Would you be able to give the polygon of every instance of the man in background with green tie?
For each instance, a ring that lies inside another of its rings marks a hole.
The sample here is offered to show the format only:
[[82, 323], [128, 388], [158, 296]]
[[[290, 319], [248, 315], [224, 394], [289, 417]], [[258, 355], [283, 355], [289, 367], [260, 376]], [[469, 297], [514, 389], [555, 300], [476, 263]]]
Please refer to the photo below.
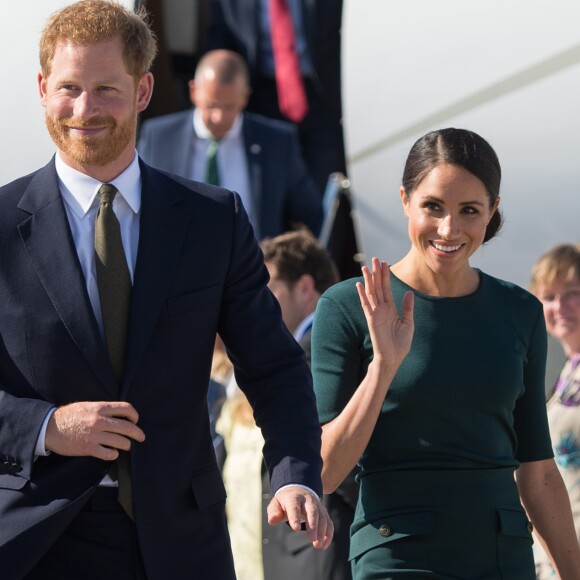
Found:
[[251, 92], [246, 64], [241, 56], [232, 51], [216, 50], [208, 53], [201, 59], [189, 87], [193, 109], [147, 120], [142, 125], [137, 147], [140, 155], [146, 162], [159, 169], [184, 177], [228, 188], [239, 193], [258, 239], [275, 236], [303, 224], [314, 234], [318, 235], [323, 216], [321, 198], [308, 172], [302, 156], [296, 128], [290, 124], [243, 111]]

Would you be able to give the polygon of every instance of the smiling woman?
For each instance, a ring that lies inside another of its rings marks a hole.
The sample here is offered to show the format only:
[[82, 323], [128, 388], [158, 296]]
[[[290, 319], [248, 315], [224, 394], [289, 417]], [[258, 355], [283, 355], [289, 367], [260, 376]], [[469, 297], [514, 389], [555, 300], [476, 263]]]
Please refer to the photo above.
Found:
[[499, 198], [491, 199], [483, 183], [469, 171], [459, 166], [446, 163], [432, 169], [413, 192], [401, 186], [401, 197], [408, 225], [412, 248], [406, 264], [399, 265], [396, 269], [407, 271], [407, 276], [412, 286], [423, 292], [456, 296], [473, 292], [479, 284], [479, 276], [469, 266], [469, 258], [483, 243], [488, 225], [499, 203]]
[[487, 142], [475, 133], [452, 129], [431, 132], [417, 141], [410, 152], [405, 166], [400, 193], [412, 246], [406, 258], [393, 267], [393, 271], [417, 290], [433, 295], [458, 296], [472, 293], [479, 286], [479, 276], [469, 264], [469, 259], [483, 243], [493, 238], [501, 226], [502, 220], [498, 207], [501, 170], [497, 156]]
[[[554, 387], [548, 405], [548, 416], [553, 447], [557, 463], [568, 492], [573, 512], [578, 540], [580, 543], [580, 244], [564, 244], [552, 248], [538, 259], [532, 270], [531, 289], [542, 302], [547, 330], [563, 347], [567, 360]], [[534, 552], [538, 579], [542, 580], [555, 577], [555, 573], [545, 552], [540, 545], [536, 545]]]
[[513, 284], [492, 277], [470, 266], [470, 258], [502, 226], [499, 210], [500, 164], [492, 147], [477, 134], [463, 129], [446, 129], [430, 132], [413, 145], [405, 167], [400, 193], [412, 248], [391, 268], [374, 257], [371, 270], [364, 266], [362, 279], [345, 281], [325, 292], [318, 304], [312, 335], [312, 368], [320, 419], [323, 425], [323, 484], [327, 493], [333, 490], [358, 461], [360, 469], [360, 498], [351, 532], [350, 556], [355, 579], [414, 577], [460, 578], [499, 577], [534, 580], [531, 527], [548, 547], [562, 578], [573, 578], [580, 566], [580, 556], [565, 490], [552, 457], [544, 400], [546, 335], [541, 306], [531, 294]]

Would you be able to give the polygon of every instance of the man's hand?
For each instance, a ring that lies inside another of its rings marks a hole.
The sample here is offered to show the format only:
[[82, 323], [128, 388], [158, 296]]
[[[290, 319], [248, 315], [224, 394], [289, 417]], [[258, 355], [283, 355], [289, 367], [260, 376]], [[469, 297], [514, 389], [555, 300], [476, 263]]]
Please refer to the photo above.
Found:
[[145, 438], [145, 434], [136, 424], [138, 420], [138, 413], [132, 405], [126, 402], [77, 402], [57, 409], [52, 415], [48, 422], [45, 440], [46, 449], [57, 454], [67, 456], [91, 456], [101, 459], [111, 461], [117, 459], [120, 450], [129, 451], [132, 441], [142, 442]]
[[291, 528], [295, 531], [301, 531], [301, 522], [305, 521], [307, 534], [312, 543], [314, 548], [325, 549], [330, 545], [334, 531], [334, 526], [325, 507], [317, 497], [304, 488], [297, 486], [290, 486], [279, 491], [271, 501], [267, 509], [268, 523], [272, 525], [287, 521]]

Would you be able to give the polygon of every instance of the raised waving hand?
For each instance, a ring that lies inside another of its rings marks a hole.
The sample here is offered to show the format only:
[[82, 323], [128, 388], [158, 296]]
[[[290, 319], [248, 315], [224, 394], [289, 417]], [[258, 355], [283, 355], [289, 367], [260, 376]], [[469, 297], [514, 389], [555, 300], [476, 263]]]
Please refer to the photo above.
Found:
[[373, 257], [372, 264], [372, 271], [366, 266], [362, 268], [364, 283], [356, 283], [361, 304], [368, 326], [373, 348], [373, 358], [368, 367], [366, 375], [341, 413], [334, 419], [323, 426], [322, 449], [323, 462], [322, 479], [325, 493], [332, 493], [352, 469], [364, 451], [371, 437], [390, 385], [400, 365], [410, 350], [414, 331], [413, 313], [414, 295], [410, 290], [403, 298], [402, 317], [398, 312], [393, 300], [390, 284], [390, 276], [388, 264]]
[[376, 258], [372, 258], [372, 273], [366, 265], [362, 269], [365, 284], [357, 283], [357, 288], [362, 307], [367, 321], [373, 347], [374, 361], [381, 362], [398, 367], [410, 350], [414, 329], [413, 314], [414, 294], [409, 290], [404, 297], [402, 307], [402, 316], [400, 317], [393, 300], [390, 284], [390, 276], [388, 264]]

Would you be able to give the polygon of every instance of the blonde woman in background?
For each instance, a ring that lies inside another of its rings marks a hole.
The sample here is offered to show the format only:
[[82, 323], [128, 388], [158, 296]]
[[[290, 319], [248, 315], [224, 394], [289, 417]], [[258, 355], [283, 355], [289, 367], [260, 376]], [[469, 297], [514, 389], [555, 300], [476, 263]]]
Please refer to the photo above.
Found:
[[[532, 270], [531, 291], [542, 301], [547, 330], [563, 347], [567, 360], [554, 386], [548, 402], [548, 416], [550, 431], [555, 458], [570, 497], [576, 531], [580, 542], [580, 244], [563, 244], [553, 248], [539, 258]], [[555, 578], [556, 574], [546, 553], [537, 541], [534, 547], [537, 577], [541, 580]]]

